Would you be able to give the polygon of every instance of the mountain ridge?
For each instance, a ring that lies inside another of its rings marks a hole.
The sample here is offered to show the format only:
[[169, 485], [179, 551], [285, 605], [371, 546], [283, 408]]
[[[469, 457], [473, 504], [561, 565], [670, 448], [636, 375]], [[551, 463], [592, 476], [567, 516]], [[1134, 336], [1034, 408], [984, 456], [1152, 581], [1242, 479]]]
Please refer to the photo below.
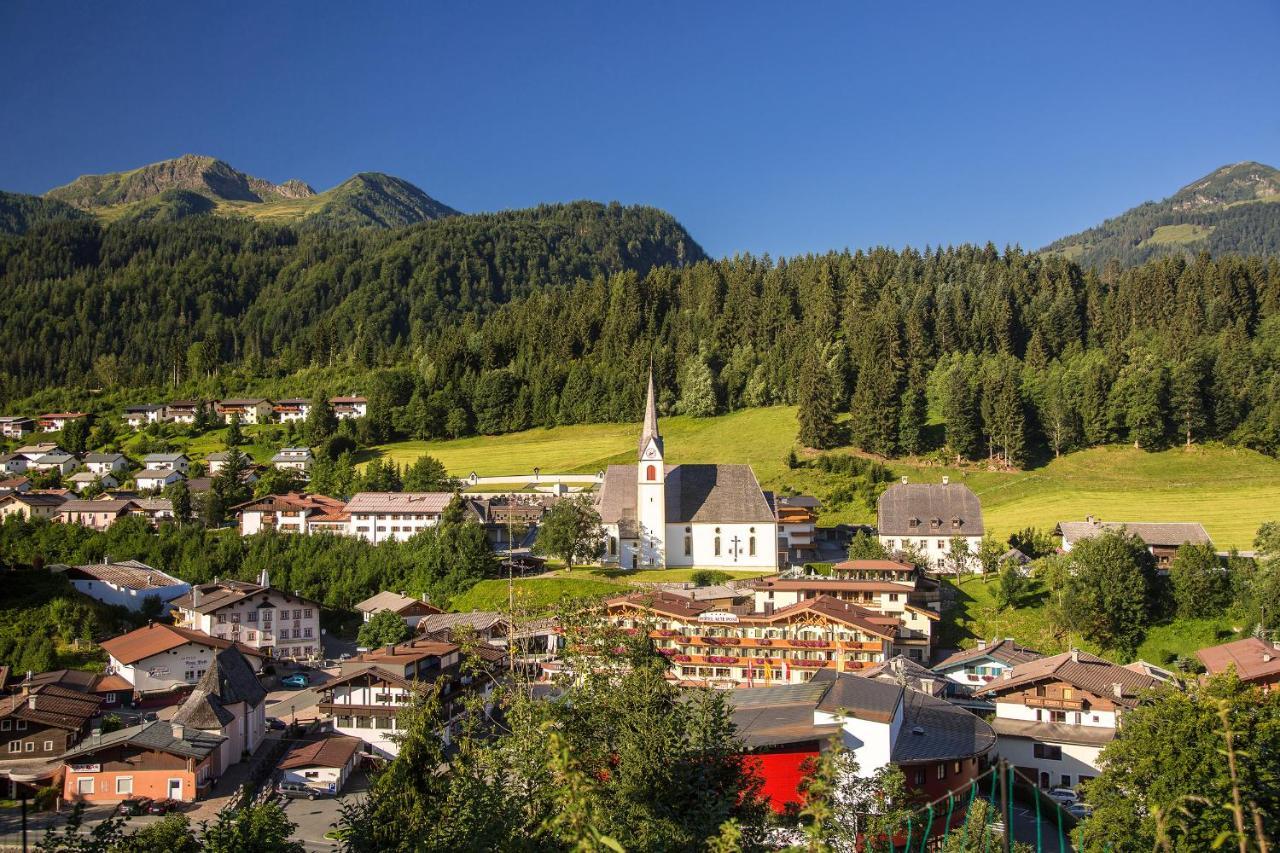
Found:
[[69, 218], [59, 204], [106, 222], [165, 222], [202, 214], [242, 216], [296, 225], [303, 228], [391, 228], [458, 215], [459, 211], [437, 200], [407, 180], [379, 172], [362, 171], [327, 191], [318, 192], [309, 184], [295, 177], [279, 184], [239, 171], [223, 160], [208, 155], [188, 154], [125, 171], [84, 175], [41, 196], [12, 195], [0, 209], [0, 232], [20, 233], [42, 217]]
[[1091, 228], [1053, 241], [1039, 251], [1063, 255], [1085, 267], [1099, 267], [1113, 260], [1126, 267], [1140, 264], [1151, 258], [1176, 254], [1193, 255], [1204, 250], [1214, 255], [1230, 253], [1264, 256], [1280, 256], [1280, 170], [1256, 161], [1242, 161], [1220, 167], [1188, 183], [1163, 200], [1144, 202]]

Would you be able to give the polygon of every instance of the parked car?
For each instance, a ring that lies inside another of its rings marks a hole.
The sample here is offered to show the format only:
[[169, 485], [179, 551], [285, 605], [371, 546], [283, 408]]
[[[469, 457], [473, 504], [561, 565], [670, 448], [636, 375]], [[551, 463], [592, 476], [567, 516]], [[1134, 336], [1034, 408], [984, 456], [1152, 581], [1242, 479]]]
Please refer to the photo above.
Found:
[[121, 801], [118, 806], [117, 813], [124, 816], [130, 816], [146, 814], [152, 803], [152, 799], [147, 797], [132, 797]]
[[1092, 806], [1081, 802], [1076, 802], [1070, 804], [1065, 807], [1067, 813], [1078, 820], [1083, 820], [1091, 816], [1093, 810]]
[[276, 791], [283, 797], [292, 799], [296, 798], [300, 799], [304, 798], [310, 800], [314, 800], [321, 796], [321, 792], [305, 784], [297, 782], [282, 782], [277, 785]]
[[167, 799], [156, 800], [151, 803], [147, 810], [148, 813], [154, 815], [164, 815], [178, 808], [179, 803], [174, 799]]
[[1075, 791], [1069, 788], [1054, 788], [1045, 793], [1049, 798], [1062, 805], [1069, 805], [1078, 801], [1078, 797]]
[[281, 719], [274, 717], [267, 717], [266, 720], [267, 728], [275, 730], [283, 730], [287, 728], [287, 726]]
[[308, 675], [304, 673], [296, 673], [282, 679], [282, 684], [287, 687], [301, 689], [306, 688], [310, 683], [310, 679]]

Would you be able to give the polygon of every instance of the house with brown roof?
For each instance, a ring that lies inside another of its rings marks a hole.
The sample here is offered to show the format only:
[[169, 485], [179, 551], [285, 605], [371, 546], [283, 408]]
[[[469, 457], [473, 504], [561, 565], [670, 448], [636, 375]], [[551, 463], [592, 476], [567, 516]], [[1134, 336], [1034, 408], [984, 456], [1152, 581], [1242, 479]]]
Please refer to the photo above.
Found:
[[1255, 636], [1199, 650], [1196, 654], [1210, 676], [1221, 674], [1233, 668], [1238, 678], [1243, 682], [1257, 685], [1265, 691], [1280, 691], [1280, 642], [1267, 642]]
[[773, 507], [748, 464], [666, 464], [664, 440], [659, 431], [653, 375], [650, 370], [644, 419], [634, 464], [608, 465], [596, 502], [607, 538], [603, 562], [625, 568], [699, 567], [776, 570], [779, 564], [778, 520]]
[[168, 403], [165, 407], [163, 418], [168, 421], [183, 424], [193, 424], [202, 401], [196, 400], [176, 400]]
[[1063, 521], [1056, 524], [1055, 533], [1061, 537], [1062, 550], [1068, 553], [1081, 541], [1097, 537], [1108, 531], [1125, 533], [1139, 537], [1156, 560], [1158, 570], [1166, 571], [1180, 546], [1184, 544], [1208, 544], [1212, 541], [1201, 524], [1192, 522], [1104, 522], [1090, 515], [1084, 522]]
[[165, 406], [158, 404], [139, 404], [124, 407], [122, 417], [126, 424], [134, 429], [140, 429], [152, 423], [158, 423], [164, 420]]
[[230, 424], [232, 419], [238, 417], [240, 424], [254, 424], [270, 422], [272, 415], [272, 402], [262, 398], [231, 398], [219, 401], [215, 405], [215, 414], [225, 423]]
[[1148, 694], [1166, 683], [1163, 676], [1153, 675], [1146, 666], [1121, 666], [1086, 652], [1073, 650], [1050, 657], [1043, 657], [1015, 665], [996, 679], [974, 690], [975, 698], [994, 701], [996, 714], [992, 724], [999, 738], [999, 752], [1026, 781], [1042, 788], [1073, 787], [1098, 775], [1100, 753], [1122, 727], [1124, 714], [1142, 702]]
[[21, 685], [15, 693], [0, 698], [0, 777], [7, 780], [10, 794], [16, 793], [19, 785], [32, 786], [48, 782], [56, 774], [58, 757], [81, 740], [88, 732], [90, 720], [98, 714], [101, 702], [98, 696], [84, 693], [54, 684]]
[[289, 398], [274, 401], [272, 408], [275, 417], [282, 423], [292, 421], [302, 422], [306, 420], [312, 407], [309, 399], [295, 398]]
[[431, 615], [444, 613], [441, 609], [431, 604], [425, 595], [421, 599], [394, 592], [383, 591], [355, 605], [355, 609], [363, 615], [363, 621], [368, 622], [374, 615], [385, 610], [393, 612], [402, 618], [410, 628], [416, 629], [423, 618]]
[[[166, 694], [194, 687], [209, 670], [217, 653], [232, 646], [233, 642], [179, 626], [151, 622], [146, 626], [102, 642], [101, 646], [108, 655], [107, 672], [118, 675], [126, 681], [139, 696]], [[255, 671], [260, 670], [266, 656], [254, 648], [236, 644]]]
[[1002, 677], [1005, 672], [1021, 664], [1037, 660], [1043, 657], [1040, 653], [1019, 644], [1012, 638], [988, 640], [979, 639], [974, 648], [958, 651], [938, 662], [931, 668], [935, 673], [956, 683], [970, 687], [978, 687]]
[[27, 672], [15, 681], [10, 681], [6, 687], [4, 683], [6, 667], [0, 667], [0, 694], [13, 693], [49, 685], [53, 685], [87, 695], [98, 696], [103, 711], [129, 705], [133, 695], [131, 686], [117, 675], [69, 669], [60, 669], [37, 673]]
[[55, 519], [66, 500], [63, 495], [41, 493], [34, 491], [12, 492], [0, 497], [0, 521], [16, 515], [28, 521], [41, 518], [46, 519]]
[[[889, 766], [897, 767], [904, 775], [908, 795], [921, 802], [938, 800], [951, 791], [964, 791], [985, 769], [997, 743], [994, 731], [984, 720], [935, 696], [901, 683], [822, 669], [807, 683], [727, 691], [726, 697], [737, 731], [748, 751], [743, 761], [763, 782], [763, 793], [776, 811], [803, 801], [798, 782], [805, 777], [804, 764], [829, 748], [834, 737], [857, 758], [859, 775], [868, 777]], [[952, 826], [963, 822], [964, 815], [951, 811]], [[937, 830], [941, 831], [946, 819], [939, 814]]]
[[83, 412], [54, 412], [40, 415], [37, 419], [38, 426], [41, 431], [49, 432], [60, 431], [73, 421], [86, 419], [90, 416]]
[[224, 640], [231, 640], [270, 656], [293, 659], [310, 659], [321, 652], [320, 603], [270, 587], [268, 573], [263, 571], [258, 583], [217, 579], [213, 582], [194, 586], [189, 593], [174, 600], [175, 624]]
[[390, 540], [404, 541], [420, 531], [436, 526], [453, 497], [451, 492], [359, 492], [351, 497], [344, 511], [350, 516], [349, 533], [376, 544]]
[[139, 511], [136, 501], [127, 499], [95, 499], [87, 500], [78, 499], [66, 501], [58, 507], [57, 520], [62, 523], [76, 524], [96, 530], [102, 531], [108, 529], [122, 518]]
[[12, 493], [26, 493], [32, 489], [30, 478], [23, 476], [17, 476], [0, 479], [0, 496]]
[[323, 532], [345, 533], [348, 515], [344, 501], [325, 496], [291, 492], [283, 495], [270, 495], [234, 507], [239, 523], [240, 534], [244, 537], [268, 530], [304, 534]]
[[855, 671], [874, 666], [898, 654], [902, 620], [824, 595], [768, 612], [733, 613], [667, 590], [655, 589], [618, 596], [605, 602], [606, 619], [629, 633], [647, 632], [659, 653], [672, 660], [671, 677], [682, 685], [743, 686], [802, 683], [820, 670]]
[[136, 560], [121, 561], [66, 567], [63, 573], [79, 592], [104, 603], [124, 607], [136, 612], [141, 612], [147, 597], [155, 597], [161, 604], [160, 614], [168, 613], [171, 601], [190, 591], [190, 584]]
[[362, 396], [337, 396], [329, 398], [329, 402], [332, 407], [335, 417], [340, 420], [344, 419], [363, 418], [367, 413], [367, 399]]
[[317, 794], [336, 795], [341, 792], [354, 769], [363, 744], [359, 738], [335, 734], [327, 734], [314, 739], [294, 742], [277, 767], [281, 773], [281, 781], [302, 784], [314, 789]]
[[892, 555], [913, 551], [922, 556], [925, 566], [935, 571], [954, 572], [953, 543], [964, 541], [967, 545], [969, 557], [961, 561], [963, 570], [970, 571], [977, 567], [976, 555], [985, 530], [980, 501], [972, 490], [962, 484], [952, 484], [945, 475], [938, 484], [912, 484], [904, 477], [900, 483], [891, 486], [879, 497], [877, 505], [877, 532], [880, 544]]

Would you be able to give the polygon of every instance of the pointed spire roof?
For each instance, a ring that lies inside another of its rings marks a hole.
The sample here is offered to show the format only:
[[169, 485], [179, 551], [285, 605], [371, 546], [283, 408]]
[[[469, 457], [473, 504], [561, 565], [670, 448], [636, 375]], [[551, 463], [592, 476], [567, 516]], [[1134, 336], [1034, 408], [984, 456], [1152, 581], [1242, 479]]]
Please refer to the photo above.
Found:
[[653, 376], [652, 361], [649, 370], [646, 407], [641, 437], [639, 443], [639, 453], [642, 457], [651, 439], [655, 441], [660, 455], [663, 450], [662, 438], [659, 432], [656, 405], [656, 397]]

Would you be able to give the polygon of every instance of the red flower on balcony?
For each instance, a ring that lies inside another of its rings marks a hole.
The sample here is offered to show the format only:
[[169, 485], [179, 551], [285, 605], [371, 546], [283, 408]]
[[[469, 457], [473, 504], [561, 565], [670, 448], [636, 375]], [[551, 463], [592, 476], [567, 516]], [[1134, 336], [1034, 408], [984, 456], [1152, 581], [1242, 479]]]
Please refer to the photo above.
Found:
[[741, 643], [740, 638], [732, 637], [724, 637], [719, 639], [720, 643], [724, 645], [737, 645]]
[[706, 659], [711, 663], [718, 663], [729, 664], [736, 663], [740, 660], [738, 657], [726, 656], [710, 656]]
[[665, 648], [659, 648], [656, 652], [665, 656], [672, 656], [676, 654], [675, 649]]
[[762, 646], [772, 646], [772, 640], [764, 638], [757, 641], [757, 645]]
[[690, 656], [686, 654], [675, 654], [672, 658], [676, 661], [683, 662], [687, 662], [691, 660]]

